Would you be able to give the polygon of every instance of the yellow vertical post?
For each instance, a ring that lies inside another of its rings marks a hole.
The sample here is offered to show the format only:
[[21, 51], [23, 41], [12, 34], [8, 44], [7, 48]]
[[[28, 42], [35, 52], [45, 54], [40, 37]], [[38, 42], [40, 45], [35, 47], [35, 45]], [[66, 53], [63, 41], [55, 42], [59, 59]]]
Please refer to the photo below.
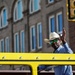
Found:
[[32, 75], [39, 75], [37, 74], [38, 72], [37, 67], [39, 66], [35, 63], [32, 65], [31, 64], [32, 68]]

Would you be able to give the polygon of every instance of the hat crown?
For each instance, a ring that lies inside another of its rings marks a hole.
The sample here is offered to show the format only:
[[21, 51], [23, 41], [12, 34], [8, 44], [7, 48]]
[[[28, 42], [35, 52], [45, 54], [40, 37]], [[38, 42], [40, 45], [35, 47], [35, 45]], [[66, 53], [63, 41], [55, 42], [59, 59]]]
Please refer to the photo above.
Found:
[[53, 40], [57, 38], [61, 38], [60, 37], [56, 32], [51, 32], [49, 36], [49, 40]]

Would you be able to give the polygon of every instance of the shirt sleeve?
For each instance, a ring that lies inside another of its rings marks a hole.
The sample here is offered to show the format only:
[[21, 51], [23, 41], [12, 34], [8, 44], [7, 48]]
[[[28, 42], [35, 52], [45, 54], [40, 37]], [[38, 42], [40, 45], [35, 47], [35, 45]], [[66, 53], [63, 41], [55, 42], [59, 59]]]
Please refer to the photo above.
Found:
[[52, 68], [58, 67], [56, 66], [49, 66], [44, 70], [47, 71], [52, 70]]
[[73, 54], [73, 52], [70, 47], [69, 47], [67, 43], [66, 43], [63, 45], [66, 51], [66, 53], [68, 53]]
[[45, 69], [47, 67], [44, 65], [40, 65], [38, 68], [39, 71], [41, 71]]

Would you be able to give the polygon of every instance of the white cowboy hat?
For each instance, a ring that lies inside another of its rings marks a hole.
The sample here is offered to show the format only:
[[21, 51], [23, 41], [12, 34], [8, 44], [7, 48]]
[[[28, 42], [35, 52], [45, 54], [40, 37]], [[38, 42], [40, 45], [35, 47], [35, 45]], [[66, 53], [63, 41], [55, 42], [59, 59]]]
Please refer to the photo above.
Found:
[[51, 34], [50, 32], [49, 39], [45, 39], [43, 40], [47, 43], [49, 43], [50, 40], [53, 40], [57, 38], [60, 38], [59, 34], [55, 33], [57, 32], [52, 32]]

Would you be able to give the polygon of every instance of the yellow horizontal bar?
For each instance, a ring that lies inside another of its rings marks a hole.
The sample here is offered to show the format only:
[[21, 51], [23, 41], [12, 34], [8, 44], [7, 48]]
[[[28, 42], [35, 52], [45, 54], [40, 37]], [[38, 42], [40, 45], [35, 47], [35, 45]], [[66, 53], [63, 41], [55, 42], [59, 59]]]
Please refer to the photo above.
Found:
[[75, 60], [75, 54], [59, 54], [45, 53], [0, 53], [0, 60]]
[[0, 53], [0, 64], [3, 65], [28, 65], [32, 67], [32, 75], [37, 75], [37, 67], [40, 65], [75, 65], [75, 54], [59, 54], [45, 53]]
[[0, 65], [26, 65], [30, 66], [34, 65], [34, 68], [36, 64], [38, 68], [39, 65], [75, 65], [75, 60], [74, 62], [68, 61], [70, 62], [66, 61], [56, 61], [46, 62], [48, 61], [44, 62], [43, 61], [41, 62], [36, 61], [38, 62], [24, 62], [20, 61], [22, 62], [18, 61], [20, 62], [13, 61], [15, 62], [3, 61], [1, 63], [0, 61]]

